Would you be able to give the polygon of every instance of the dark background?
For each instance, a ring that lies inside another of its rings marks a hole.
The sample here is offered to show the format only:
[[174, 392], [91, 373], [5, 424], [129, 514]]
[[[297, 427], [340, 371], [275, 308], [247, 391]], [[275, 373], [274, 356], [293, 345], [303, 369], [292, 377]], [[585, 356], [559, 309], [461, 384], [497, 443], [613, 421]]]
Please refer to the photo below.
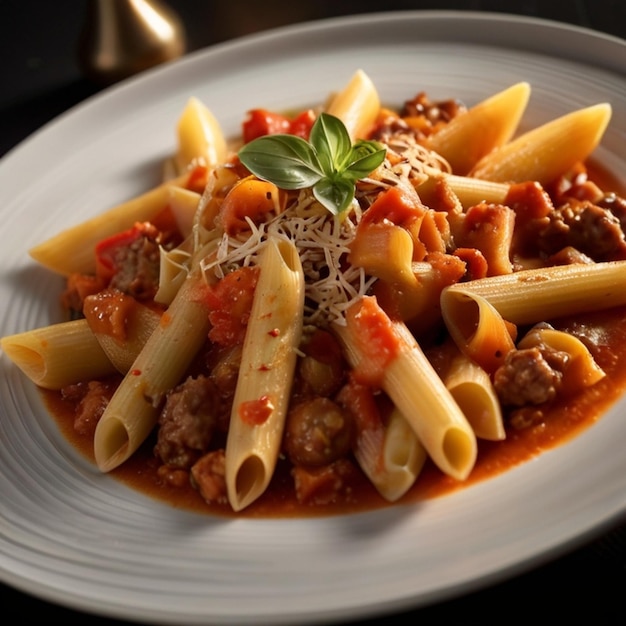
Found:
[[[493, 624], [530, 622], [568, 624], [626, 624], [626, 523], [622, 522], [587, 540], [574, 550], [528, 572], [489, 588], [450, 601], [391, 617], [396, 620], [410, 618], [421, 624]], [[0, 0], [0, 157], [46, 122], [102, 89], [82, 75], [77, 60], [77, 41], [83, 25], [89, 0]], [[265, 29], [310, 20], [383, 10], [465, 10], [510, 13], [555, 20], [597, 30], [626, 39], [626, 0], [540, 0], [392, 1], [385, 2], [325, 0], [251, 1], [169, 0], [168, 5], [176, 10], [185, 23], [189, 51]], [[0, 586], [0, 605], [5, 616], [12, 615], [11, 623], [33, 623], [88, 624], [92, 626], [121, 626], [122, 622], [85, 614], [47, 603], [5, 586]], [[381, 619], [370, 621], [371, 626], [384, 623]]]
[[[77, 41], [82, 28], [89, 0], [0, 0], [0, 156], [28, 134], [69, 107], [95, 92], [97, 88], [81, 75], [77, 59]], [[383, 10], [476, 10], [513, 13], [571, 23], [626, 38], [626, 0], [400, 0], [344, 0], [171, 0], [168, 5], [176, 10], [185, 23], [189, 51], [261, 30], [302, 21]]]

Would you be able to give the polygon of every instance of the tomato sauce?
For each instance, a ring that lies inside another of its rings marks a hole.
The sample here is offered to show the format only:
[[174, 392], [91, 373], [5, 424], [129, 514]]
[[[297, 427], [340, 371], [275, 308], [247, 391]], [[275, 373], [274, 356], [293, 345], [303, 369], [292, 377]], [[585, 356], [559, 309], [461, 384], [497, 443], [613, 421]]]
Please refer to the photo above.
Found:
[[[269, 487], [261, 497], [244, 510], [236, 513], [227, 505], [207, 504], [190, 484], [174, 486], [166, 483], [158, 474], [160, 462], [152, 453], [156, 438], [151, 438], [123, 465], [110, 472], [110, 476], [136, 490], [174, 507], [211, 515], [254, 518], [315, 517], [353, 513], [418, 502], [444, 495], [494, 477], [578, 436], [595, 423], [626, 392], [626, 306], [605, 311], [550, 321], [553, 327], [589, 337], [595, 347], [590, 349], [596, 362], [607, 375], [592, 387], [581, 390], [577, 395], [561, 398], [544, 410], [543, 418], [532, 426], [519, 430], [508, 426], [506, 440], [499, 442], [478, 441], [478, 459], [468, 479], [461, 483], [445, 475], [428, 460], [411, 490], [398, 503], [389, 503], [380, 496], [363, 473], [356, 473], [346, 499], [330, 505], [302, 505], [296, 501], [290, 464], [281, 457]], [[88, 459], [94, 462], [92, 438], [79, 435], [73, 428], [74, 405], [62, 398], [60, 392], [40, 389], [44, 402], [65, 438]], [[620, 180], [592, 159], [587, 164], [589, 175], [602, 189], [613, 189], [622, 197], [626, 195], [626, 188]], [[243, 296], [257, 276], [250, 274], [241, 284], [228, 286]], [[220, 340], [232, 339], [233, 330], [229, 325]], [[232, 325], [233, 312], [222, 311]], [[320, 345], [317, 356], [325, 353], [325, 343]], [[201, 181], [203, 172], [198, 170], [196, 177]], [[393, 346], [386, 346], [386, 351], [394, 352]], [[217, 302], [222, 301], [224, 294], [218, 294]]]
[[[508, 427], [506, 440], [501, 442], [480, 441], [477, 462], [468, 480], [460, 482], [446, 476], [428, 461], [413, 487], [399, 502], [405, 504], [440, 496], [493, 477], [568, 441], [593, 425], [611, 405], [625, 392], [626, 384], [626, 306], [610, 310], [551, 322], [555, 327], [592, 338], [595, 346], [592, 351], [597, 363], [606, 373], [606, 377], [593, 386], [582, 390], [579, 394], [556, 402], [544, 411], [544, 418], [533, 426], [518, 430]], [[158, 474], [159, 461], [151, 454], [155, 441], [149, 439], [132, 458], [110, 473], [114, 478], [139, 491], [175, 507], [213, 515], [235, 517], [310, 517], [351, 513], [392, 506], [377, 493], [364, 475], [358, 474], [351, 485], [350, 494], [344, 501], [324, 506], [301, 505], [296, 501], [288, 461], [280, 460], [273, 480], [265, 494], [242, 512], [235, 513], [226, 505], [208, 505], [191, 486], [176, 487], [165, 484]], [[79, 436], [73, 429], [73, 407], [56, 392], [41, 390], [47, 406], [67, 439], [89, 459], [93, 460], [92, 439]]]

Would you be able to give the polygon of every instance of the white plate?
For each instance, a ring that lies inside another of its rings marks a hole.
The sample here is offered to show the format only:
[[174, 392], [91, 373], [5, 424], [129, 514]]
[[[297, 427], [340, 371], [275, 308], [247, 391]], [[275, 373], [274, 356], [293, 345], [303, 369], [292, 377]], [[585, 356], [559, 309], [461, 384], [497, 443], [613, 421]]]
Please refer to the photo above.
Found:
[[[35, 389], [3, 356], [0, 362], [0, 572], [5, 583], [55, 602], [106, 615], [161, 623], [274, 624], [355, 618], [420, 606], [500, 580], [553, 555], [616, 519], [626, 511], [625, 403], [620, 403], [580, 437], [506, 474], [442, 498], [366, 514], [309, 520], [223, 520], [176, 510], [149, 499], [94, 471], [64, 440], [45, 411]], [[152, 186], [158, 178], [161, 161], [173, 150], [175, 122], [189, 96], [196, 95], [211, 108], [228, 132], [236, 133], [247, 109], [254, 107], [281, 109], [315, 103], [342, 86], [359, 66], [372, 77], [386, 103], [399, 104], [423, 88], [432, 98], [458, 96], [469, 104], [523, 79], [534, 87], [525, 125], [534, 125], [568, 111], [602, 101], [611, 101], [615, 113], [599, 155], [613, 169], [626, 172], [626, 42], [586, 31], [535, 20], [485, 14], [395, 13], [347, 18], [286, 28], [214, 47], [120, 85], [69, 112], [19, 146], [0, 162], [0, 291], [2, 336], [59, 320], [56, 302], [62, 282], [31, 263], [26, 249], [54, 233]]]

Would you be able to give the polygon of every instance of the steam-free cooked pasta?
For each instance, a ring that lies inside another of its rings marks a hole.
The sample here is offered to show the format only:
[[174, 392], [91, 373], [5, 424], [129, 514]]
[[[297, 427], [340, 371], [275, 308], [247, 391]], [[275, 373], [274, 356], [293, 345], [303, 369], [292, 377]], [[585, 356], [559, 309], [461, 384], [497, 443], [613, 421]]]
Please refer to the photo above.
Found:
[[[294, 115], [254, 108], [242, 123], [242, 137], [230, 145], [208, 106], [191, 96], [177, 124], [177, 142], [162, 185], [44, 241], [30, 251], [34, 260], [68, 279], [61, 301], [75, 320], [2, 338], [2, 350], [36, 385], [58, 391], [80, 412], [89, 411], [95, 463], [103, 473], [116, 469], [148, 443], [164, 484], [191, 484], [205, 502], [243, 511], [271, 491], [277, 466], [287, 467], [293, 500], [313, 508], [353, 498], [352, 476], [365, 477], [385, 502], [398, 502], [413, 488], [428, 463], [457, 484], [470, 478], [480, 452], [480, 441], [501, 442], [518, 426], [549, 417], [552, 405], [602, 381], [607, 374], [595, 360], [600, 348], [590, 337], [557, 326], [560, 318], [626, 306], [626, 201], [590, 176], [586, 165], [610, 121], [611, 106], [604, 103], [573, 112], [522, 134], [518, 128], [532, 96], [529, 83], [514, 84], [470, 107], [453, 98], [432, 102], [423, 90], [397, 108], [387, 107], [368, 74], [359, 69], [339, 92]], [[74, 355], [74, 366], [68, 370], [67, 350]]]

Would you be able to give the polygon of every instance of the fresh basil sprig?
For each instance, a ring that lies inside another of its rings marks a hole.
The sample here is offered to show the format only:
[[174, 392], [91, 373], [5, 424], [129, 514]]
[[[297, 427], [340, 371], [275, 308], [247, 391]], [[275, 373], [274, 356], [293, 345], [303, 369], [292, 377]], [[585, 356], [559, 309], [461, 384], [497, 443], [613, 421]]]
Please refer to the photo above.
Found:
[[384, 160], [387, 151], [383, 145], [374, 141], [359, 140], [353, 145], [345, 126], [339, 118], [322, 112], [312, 126], [309, 141], [295, 135], [283, 134], [266, 135], [252, 140], [240, 149], [238, 155], [244, 166], [257, 177], [268, 181], [285, 190], [292, 190], [311, 187], [315, 198], [328, 210], [336, 215], [346, 210], [351, 204], [355, 194], [355, 183], [375, 170]]

